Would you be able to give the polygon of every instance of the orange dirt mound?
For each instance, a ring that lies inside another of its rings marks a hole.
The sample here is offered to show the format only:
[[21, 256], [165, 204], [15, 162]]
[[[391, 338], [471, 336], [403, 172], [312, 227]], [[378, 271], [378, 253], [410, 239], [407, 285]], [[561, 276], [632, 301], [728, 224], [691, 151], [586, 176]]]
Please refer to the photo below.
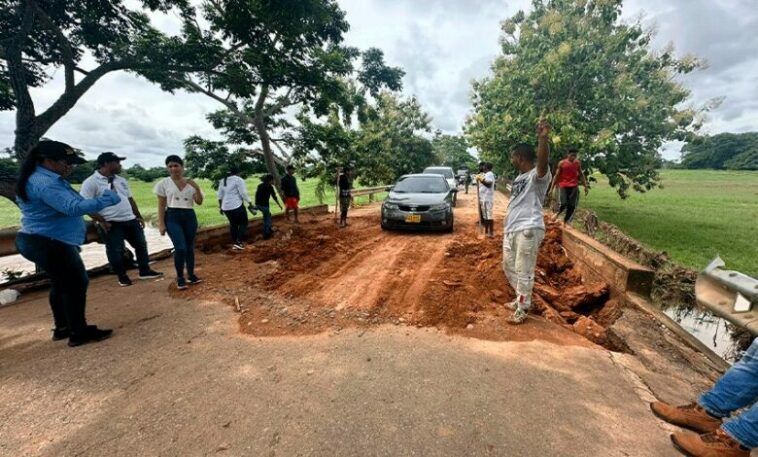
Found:
[[455, 233], [448, 235], [385, 232], [381, 230], [376, 209], [365, 209], [351, 217], [352, 227], [339, 230], [328, 216], [310, 216], [300, 225], [284, 225], [273, 239], [257, 243], [241, 253], [226, 251], [205, 256], [201, 271], [208, 280], [202, 285], [185, 292], [172, 293], [222, 301], [240, 311], [240, 327], [243, 332], [263, 336], [302, 335], [338, 330], [350, 326], [368, 326], [382, 324], [429, 326], [487, 339], [512, 340], [546, 339], [561, 343], [578, 344], [574, 331], [599, 344], [605, 343], [605, 329], [619, 314], [603, 307], [608, 300], [608, 284], [585, 283], [562, 249], [559, 226], [550, 223], [538, 259], [534, 302], [536, 312], [548, 320], [534, 319], [527, 325], [512, 327], [504, 322], [511, 312], [502, 305], [515, 298], [502, 270], [501, 239], [487, 239], [478, 235], [475, 223], [459, 221]]

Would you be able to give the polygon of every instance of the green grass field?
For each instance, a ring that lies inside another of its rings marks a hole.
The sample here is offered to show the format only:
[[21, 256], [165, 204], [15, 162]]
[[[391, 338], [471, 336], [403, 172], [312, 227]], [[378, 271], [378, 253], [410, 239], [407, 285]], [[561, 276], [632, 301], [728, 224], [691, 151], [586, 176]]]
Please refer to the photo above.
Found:
[[655, 250], [667, 252], [675, 262], [700, 271], [717, 254], [723, 258], [728, 268], [758, 277], [758, 172], [744, 172], [701, 170], [663, 170], [662, 175], [664, 188], [641, 194], [634, 192], [627, 200], [622, 200], [600, 175], [589, 195], [580, 201], [580, 206], [595, 211], [601, 220], [614, 224], [627, 234]]
[[[195, 208], [201, 226], [212, 225], [226, 223], [227, 219], [219, 213], [218, 202], [216, 198], [216, 191], [212, 189], [211, 182], [207, 180], [197, 180], [203, 190], [206, 197], [203, 205]], [[151, 221], [156, 221], [157, 199], [152, 191], [154, 183], [147, 183], [139, 181], [129, 181], [134, 196], [144, 217]], [[0, 228], [20, 226], [20, 213], [17, 207], [7, 199], [0, 199]], [[317, 179], [311, 179], [306, 181], [298, 180], [301, 193], [300, 207], [320, 205], [316, 192]], [[254, 198], [255, 189], [260, 182], [259, 178], [250, 178], [246, 181], [251, 198]], [[334, 205], [335, 201], [334, 189], [330, 188], [326, 193], [324, 199], [324, 204]], [[368, 204], [368, 196], [354, 198], [357, 204]], [[277, 206], [272, 202], [273, 213], [277, 214], [281, 212]], [[384, 198], [384, 194], [379, 194], [374, 197], [378, 200]]]

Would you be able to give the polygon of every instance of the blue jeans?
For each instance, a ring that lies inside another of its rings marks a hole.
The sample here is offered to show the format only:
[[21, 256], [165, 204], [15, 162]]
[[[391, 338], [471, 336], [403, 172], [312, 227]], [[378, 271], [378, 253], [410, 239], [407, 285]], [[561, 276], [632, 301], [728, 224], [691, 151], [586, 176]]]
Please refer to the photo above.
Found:
[[260, 205], [256, 207], [261, 211], [263, 218], [263, 235], [264, 239], [269, 239], [273, 233], [272, 222], [272, 215], [270, 209], [270, 207], [266, 206], [260, 206]]
[[41, 236], [22, 233], [18, 233], [16, 240], [17, 249], [22, 256], [33, 262], [49, 276], [51, 284], [49, 299], [54, 321], [55, 328], [59, 330], [68, 329], [72, 335], [83, 334], [86, 330], [87, 323], [85, 315], [86, 299], [88, 284], [88, 275], [79, 253], [79, 247]]
[[115, 221], [111, 221], [111, 227], [109, 231], [102, 234], [106, 245], [106, 254], [112, 269], [115, 274], [119, 276], [126, 275], [127, 268], [124, 264], [124, 257], [125, 239], [135, 250], [140, 275], [145, 274], [150, 271], [147, 244], [145, 239], [144, 232], [136, 218], [132, 220], [120, 222]]
[[195, 264], [194, 250], [198, 224], [195, 212], [191, 209], [186, 209], [166, 208], [165, 219], [166, 229], [175, 249], [174, 256], [174, 262], [177, 275], [177, 278], [184, 278], [184, 271], [185, 265], [188, 276], [193, 276]]
[[735, 410], [750, 406], [747, 410], [735, 418], [727, 421], [722, 425], [722, 429], [743, 446], [752, 449], [758, 447], [758, 407], [755, 403], [758, 398], [758, 338], [756, 338], [741, 359], [728, 370], [716, 383], [712, 389], [701, 396], [698, 401], [699, 405], [712, 415], [722, 418], [729, 417]]

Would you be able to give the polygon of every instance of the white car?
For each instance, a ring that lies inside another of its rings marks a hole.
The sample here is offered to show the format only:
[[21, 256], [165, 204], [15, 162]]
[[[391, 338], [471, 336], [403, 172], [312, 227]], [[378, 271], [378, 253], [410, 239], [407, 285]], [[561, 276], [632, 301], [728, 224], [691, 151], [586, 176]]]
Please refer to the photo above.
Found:
[[[423, 170], [423, 174], [436, 174], [444, 176], [451, 190], [452, 189], [457, 189], [458, 185], [455, 175], [454, 170], [450, 167], [437, 166], [435, 167], [428, 167]], [[454, 194], [453, 205], [454, 207], [457, 202], [457, 194]]]

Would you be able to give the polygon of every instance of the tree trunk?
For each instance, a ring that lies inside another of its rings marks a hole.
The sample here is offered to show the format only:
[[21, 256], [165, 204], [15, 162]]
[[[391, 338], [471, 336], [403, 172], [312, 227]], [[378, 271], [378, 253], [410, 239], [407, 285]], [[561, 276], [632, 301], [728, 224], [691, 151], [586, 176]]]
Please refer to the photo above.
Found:
[[266, 121], [264, 112], [265, 102], [269, 92], [268, 86], [263, 86], [255, 106], [255, 115], [253, 122], [255, 128], [261, 142], [263, 152], [264, 162], [268, 171], [274, 178], [274, 186], [281, 198], [285, 199], [281, 188], [281, 179], [273, 152], [271, 148], [271, 141], [266, 126]]

